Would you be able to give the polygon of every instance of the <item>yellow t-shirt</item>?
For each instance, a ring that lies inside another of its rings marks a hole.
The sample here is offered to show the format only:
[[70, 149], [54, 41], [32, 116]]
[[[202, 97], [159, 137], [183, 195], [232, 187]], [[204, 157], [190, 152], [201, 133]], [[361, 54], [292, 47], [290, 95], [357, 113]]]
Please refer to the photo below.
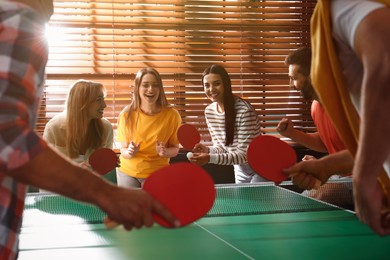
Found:
[[[140, 149], [134, 157], [130, 159], [126, 159], [120, 156], [120, 171], [130, 176], [138, 178], [147, 178], [155, 171], [169, 164], [169, 158], [160, 157], [157, 153], [156, 148], [156, 142], [161, 141], [165, 143], [167, 147], [179, 144], [177, 133], [178, 129], [181, 124], [181, 117], [177, 110], [170, 108], [164, 108], [159, 114], [151, 116], [146, 114], [139, 110], [132, 113], [130, 124], [132, 125], [125, 125], [125, 118], [127, 117], [127, 113], [123, 113], [120, 115], [117, 133], [117, 141], [130, 143], [132, 141], [140, 145]], [[126, 131], [133, 125], [133, 131]], [[138, 122], [136, 125], [137, 116], [139, 112]]]

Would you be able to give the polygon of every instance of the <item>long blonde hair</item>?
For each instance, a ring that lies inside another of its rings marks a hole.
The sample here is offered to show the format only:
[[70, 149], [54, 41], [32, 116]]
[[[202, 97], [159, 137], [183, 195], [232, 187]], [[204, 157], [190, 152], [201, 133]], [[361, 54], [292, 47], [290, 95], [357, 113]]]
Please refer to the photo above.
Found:
[[96, 149], [102, 146], [105, 138], [108, 133], [104, 132], [103, 124], [101, 119], [96, 119], [88, 120], [88, 109], [92, 103], [94, 103], [103, 90], [105, 94], [105, 87], [100, 83], [90, 81], [80, 80], [73, 84], [68, 94], [66, 108], [66, 147], [68, 155], [72, 158], [76, 158], [80, 153], [84, 153], [89, 149]]
[[131, 127], [126, 127], [126, 133], [127, 137], [131, 136], [136, 126], [133, 127], [130, 125], [132, 112], [136, 111], [137, 115], [136, 125], [138, 122], [139, 110], [141, 105], [141, 101], [139, 91], [143, 77], [147, 74], [151, 74], [154, 75], [158, 83], [159, 90], [159, 96], [156, 102], [158, 107], [165, 108], [170, 106], [168, 102], [163, 88], [163, 84], [162, 79], [159, 73], [156, 69], [148, 67], [149, 68], [143, 68], [138, 71], [135, 77], [134, 83], [134, 87], [132, 95], [132, 100], [130, 104], [123, 109], [121, 113], [127, 113], [127, 116], [125, 118], [125, 125]]

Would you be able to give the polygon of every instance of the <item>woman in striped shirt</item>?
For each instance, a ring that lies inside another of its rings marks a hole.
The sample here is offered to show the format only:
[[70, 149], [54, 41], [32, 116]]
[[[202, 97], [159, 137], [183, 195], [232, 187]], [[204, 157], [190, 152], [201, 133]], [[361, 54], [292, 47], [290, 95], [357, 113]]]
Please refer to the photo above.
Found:
[[213, 102], [205, 108], [205, 118], [212, 140], [212, 146], [207, 146], [200, 143], [194, 147], [194, 154], [189, 160], [199, 165], [203, 165], [209, 163], [223, 165], [233, 165], [235, 174], [235, 183], [246, 183], [266, 181], [254, 172], [247, 162], [247, 149], [251, 141], [260, 134], [260, 122], [256, 112], [250, 103], [232, 94], [231, 80], [226, 70], [221, 65], [213, 65], [204, 71], [202, 78], [202, 82], [206, 96]]

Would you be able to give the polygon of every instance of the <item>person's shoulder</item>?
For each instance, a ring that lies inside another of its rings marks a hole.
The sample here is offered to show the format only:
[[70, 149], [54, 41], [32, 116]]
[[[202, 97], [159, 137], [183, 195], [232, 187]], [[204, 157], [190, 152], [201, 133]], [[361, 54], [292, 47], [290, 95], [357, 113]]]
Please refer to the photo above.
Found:
[[237, 110], [245, 112], [251, 111], [250, 112], [254, 111], [254, 109], [250, 103], [250, 102], [244, 99], [237, 97], [235, 97], [235, 106]]
[[320, 101], [314, 100], [313, 100], [311, 104], [311, 107], [322, 107], [322, 105], [318, 102]]
[[171, 106], [168, 107], [164, 108], [163, 107], [163, 111], [168, 114], [176, 116], [179, 116], [180, 118], [180, 114], [179, 112], [175, 107]]
[[377, 9], [386, 6], [382, 3], [377, 1], [359, 0], [334, 0], [330, 2], [331, 11], [331, 15], [333, 35], [340, 41], [348, 46], [353, 47], [354, 45], [355, 32], [358, 26], [364, 19], [368, 14]]
[[61, 125], [65, 124], [66, 118], [66, 114], [62, 112], [62, 113], [57, 114], [52, 117], [47, 123], [47, 125]]
[[217, 102], [212, 102], [212, 103], [206, 106], [205, 111], [213, 111], [217, 109]]
[[101, 119], [103, 124], [106, 125], [108, 125], [112, 127], [112, 126], [111, 122], [107, 119], [105, 118], [103, 118]]
[[101, 119], [101, 120], [104, 127], [105, 128], [109, 129], [113, 129], [113, 127], [111, 123], [108, 119], [104, 118]]
[[321, 111], [321, 112], [325, 111], [325, 109], [319, 101], [315, 100], [313, 100], [311, 106], [311, 111], [314, 112]]
[[237, 105], [243, 105], [247, 106], [245, 105], [249, 104], [249, 102], [240, 97], [235, 96], [234, 98], [236, 106]]
[[127, 117], [129, 113], [127, 109], [126, 111], [125, 109], [121, 111], [119, 115], [119, 118], [123, 118]]
[[47, 138], [48, 135], [53, 134], [56, 136], [59, 136], [63, 134], [66, 128], [65, 124], [66, 122], [66, 117], [65, 113], [62, 112], [62, 113], [56, 115], [47, 122], [45, 126], [43, 136]]

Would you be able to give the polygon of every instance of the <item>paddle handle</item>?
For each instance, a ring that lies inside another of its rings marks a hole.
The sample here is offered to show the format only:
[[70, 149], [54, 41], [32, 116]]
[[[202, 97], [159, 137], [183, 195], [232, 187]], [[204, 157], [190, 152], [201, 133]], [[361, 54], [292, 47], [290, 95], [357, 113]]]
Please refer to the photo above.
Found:
[[322, 184], [322, 182], [320, 180], [316, 179], [315, 180], [314, 189], [318, 189]]
[[112, 229], [120, 225], [120, 224], [112, 220], [108, 217], [107, 216], [104, 220], [105, 227], [108, 229]]

